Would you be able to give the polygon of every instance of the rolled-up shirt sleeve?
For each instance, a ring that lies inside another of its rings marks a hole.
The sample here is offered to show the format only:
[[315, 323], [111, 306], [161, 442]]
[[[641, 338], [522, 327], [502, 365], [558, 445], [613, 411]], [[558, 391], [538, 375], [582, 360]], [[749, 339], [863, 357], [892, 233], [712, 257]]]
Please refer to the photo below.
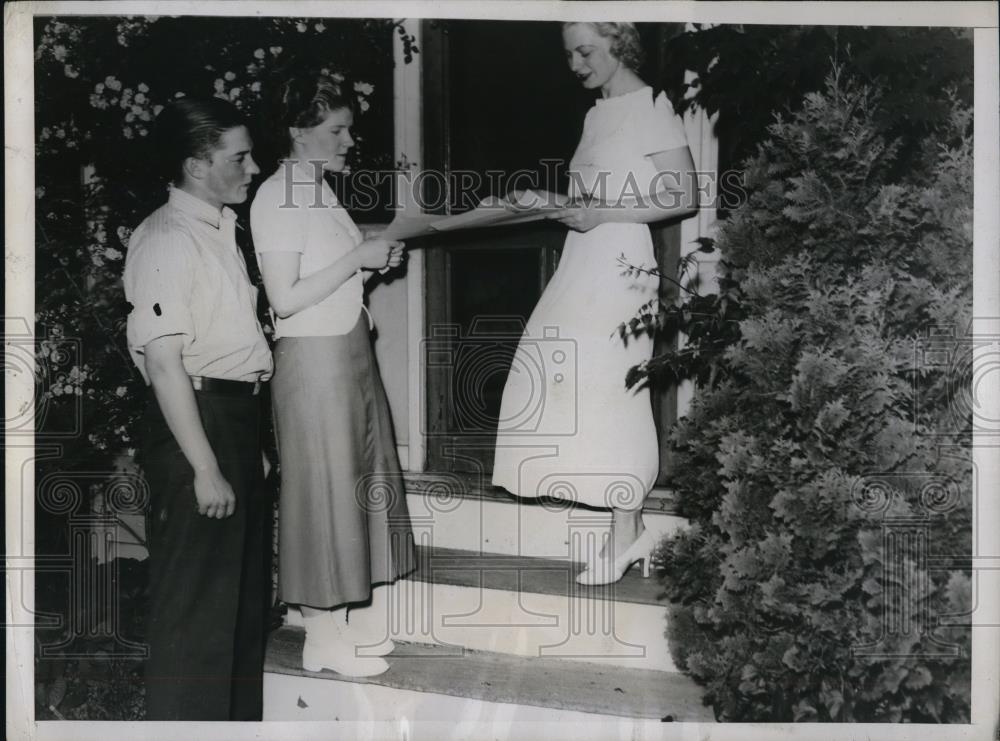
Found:
[[188, 247], [184, 242], [185, 237], [178, 235], [162, 235], [149, 236], [137, 234], [130, 245], [124, 278], [124, 287], [127, 301], [132, 305], [127, 321], [127, 337], [130, 348], [140, 353], [150, 341], [164, 336], [183, 335], [185, 348], [195, 339], [195, 327], [192, 314], [192, 268]]

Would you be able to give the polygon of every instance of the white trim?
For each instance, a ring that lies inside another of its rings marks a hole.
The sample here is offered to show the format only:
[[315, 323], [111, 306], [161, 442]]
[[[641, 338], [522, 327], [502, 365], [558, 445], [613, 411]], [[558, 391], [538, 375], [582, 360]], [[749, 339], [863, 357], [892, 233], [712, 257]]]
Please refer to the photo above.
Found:
[[[394, 27], [392, 40], [395, 67], [393, 80], [394, 100], [394, 145], [397, 161], [406, 163], [409, 169], [397, 182], [396, 200], [400, 207], [415, 213], [419, 211], [419, 205], [415, 203], [411, 189], [409, 175], [414, 169], [418, 171], [423, 159], [422, 97], [422, 53], [415, 53], [407, 64], [403, 57], [402, 43], [397, 39]], [[408, 252], [407, 289], [407, 357], [408, 379], [407, 442], [405, 459], [400, 455], [401, 464], [405, 470], [422, 471], [425, 463], [426, 449], [420, 423], [426, 400], [426, 390], [421, 383], [420, 363], [424, 321], [424, 261], [421, 249]], [[413, 38], [413, 43], [419, 48], [423, 47], [420, 20], [406, 19], [401, 22], [404, 32]]]
[[[696, 171], [700, 173], [717, 173], [719, 154], [718, 139], [714, 132], [717, 115], [708, 116], [705, 110], [699, 107], [689, 109], [684, 116], [684, 126]], [[717, 218], [715, 203], [718, 196], [718, 182], [717, 178], [704, 179], [707, 190], [702, 196], [704, 204], [693, 218], [684, 219], [681, 223], [681, 238], [680, 253], [682, 257], [696, 251], [698, 247], [695, 240], [702, 237], [714, 237]], [[713, 254], [698, 258], [698, 273], [700, 280], [700, 293], [718, 291], [716, 264], [719, 256]], [[677, 386], [677, 418], [687, 415], [694, 393], [694, 384], [687, 379]], [[685, 81], [689, 83], [695, 74], [689, 71], [685, 75]], [[681, 347], [686, 343], [686, 337], [682, 334], [679, 340]]]

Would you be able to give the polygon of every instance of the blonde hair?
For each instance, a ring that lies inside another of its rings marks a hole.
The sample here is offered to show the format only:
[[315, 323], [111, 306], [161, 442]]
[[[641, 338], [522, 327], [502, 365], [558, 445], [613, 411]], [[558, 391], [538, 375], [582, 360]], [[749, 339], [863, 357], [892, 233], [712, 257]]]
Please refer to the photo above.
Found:
[[562, 25], [564, 29], [573, 25], [586, 25], [591, 27], [602, 37], [611, 39], [610, 53], [632, 71], [637, 72], [643, 63], [643, 53], [638, 31], [633, 23], [593, 22], [567, 22]]

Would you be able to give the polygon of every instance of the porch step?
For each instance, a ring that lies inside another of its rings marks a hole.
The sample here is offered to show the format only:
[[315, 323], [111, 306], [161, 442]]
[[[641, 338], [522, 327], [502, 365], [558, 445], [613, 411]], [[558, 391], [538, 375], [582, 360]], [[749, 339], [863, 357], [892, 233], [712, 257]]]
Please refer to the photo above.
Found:
[[[418, 570], [389, 588], [387, 602], [390, 636], [396, 640], [444, 646], [458, 655], [464, 648], [536, 658], [558, 658], [575, 662], [677, 673], [665, 636], [667, 613], [656, 578], [644, 579], [636, 567], [615, 584], [598, 587], [581, 587], [573, 579], [583, 566], [570, 561], [417, 546]], [[297, 610], [289, 609], [287, 624], [301, 627], [301, 617]]]
[[[416, 706], [426, 706], [423, 720], [458, 720], [452, 713], [433, 718], [434, 696], [445, 696], [483, 703], [549, 709], [556, 714], [521, 713], [524, 720], [554, 720], [566, 712], [585, 714], [584, 718], [623, 718], [683, 721], [712, 721], [712, 712], [701, 704], [701, 692], [688, 678], [672, 673], [591, 665], [584, 668], [558, 659], [521, 657], [465, 649], [458, 652], [442, 646], [400, 643], [388, 659], [390, 671], [373, 678], [348, 678], [328, 670], [311, 674], [300, 667], [304, 630], [285, 625], [269, 637], [265, 666], [268, 685], [265, 720], [323, 719], [383, 721], [414, 720]], [[328, 681], [364, 686], [361, 691], [330, 690]], [[311, 678], [313, 682], [284, 682], [277, 676]], [[397, 692], [387, 693], [377, 688], [391, 688]], [[512, 720], [510, 707], [505, 717]]]
[[[418, 542], [439, 547], [543, 558], [584, 561], [586, 549], [599, 549], [610, 528], [610, 510], [596, 509], [555, 499], [527, 499], [515, 497], [502, 488], [492, 486], [486, 478], [478, 475], [449, 473], [418, 473], [406, 472], [404, 478], [411, 523]], [[686, 526], [686, 520], [676, 515], [674, 495], [668, 489], [654, 489], [644, 502], [643, 517], [646, 527], [661, 535], [674, 532]]]

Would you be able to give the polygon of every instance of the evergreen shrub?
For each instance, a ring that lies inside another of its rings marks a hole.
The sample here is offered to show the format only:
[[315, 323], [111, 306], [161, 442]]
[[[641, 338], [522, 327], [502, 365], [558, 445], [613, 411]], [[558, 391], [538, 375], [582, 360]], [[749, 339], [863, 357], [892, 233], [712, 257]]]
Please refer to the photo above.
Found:
[[[769, 126], [769, 137], [746, 164], [747, 202], [722, 225], [717, 238], [727, 285], [739, 286], [739, 332], [717, 362], [725, 369], [696, 393], [689, 413], [673, 431], [669, 478], [691, 527], [663, 543], [663, 577], [671, 603], [668, 636], [678, 665], [703, 685], [720, 721], [968, 722], [970, 709], [970, 572], [937, 560], [971, 553], [972, 470], [966, 391], [956, 373], [967, 366], [972, 300], [972, 112], [953, 91], [942, 93], [952, 112], [915, 146], [888, 137], [880, 107], [884, 92], [835, 70], [799, 110]], [[925, 361], [929, 333], [945, 338], [946, 363]]]

